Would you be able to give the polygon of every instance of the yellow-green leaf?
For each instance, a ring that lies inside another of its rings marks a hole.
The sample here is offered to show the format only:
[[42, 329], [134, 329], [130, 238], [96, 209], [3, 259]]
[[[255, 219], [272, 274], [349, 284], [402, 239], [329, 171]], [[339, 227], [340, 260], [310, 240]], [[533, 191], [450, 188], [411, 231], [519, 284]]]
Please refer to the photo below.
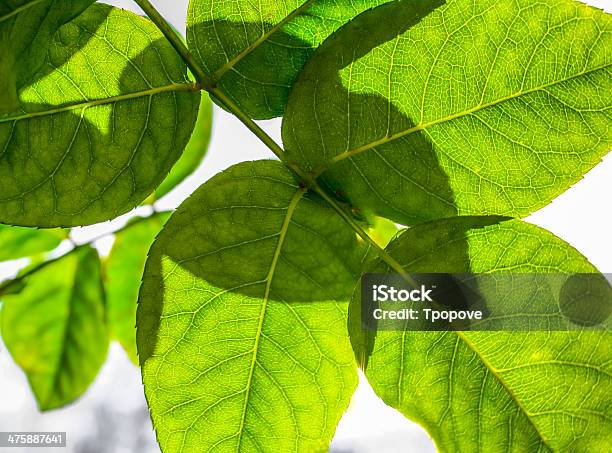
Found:
[[0, 261], [6, 261], [35, 255], [52, 250], [58, 246], [62, 240], [68, 237], [67, 231], [63, 230], [45, 230], [4, 225], [0, 225]]
[[[47, 47], [57, 29], [79, 14], [96, 0], [3, 0], [0, 4], [0, 67], [0, 114], [11, 112], [19, 106], [17, 89], [33, 77], [41, 77], [43, 73], [36, 74], [43, 63]], [[84, 41], [78, 44], [82, 45]]]
[[[465, 332], [456, 331], [428, 332], [378, 331], [375, 335], [359, 327], [359, 299], [353, 299], [350, 310], [352, 342], [360, 364], [367, 362], [366, 375], [377, 394], [388, 404], [425, 427], [441, 452], [463, 452], [481, 448], [489, 452], [529, 452], [552, 451], [592, 452], [609, 450], [612, 427], [612, 369], [610, 359], [612, 336], [609, 331], [589, 332]], [[579, 252], [547, 231], [521, 221], [495, 217], [459, 217], [420, 225], [408, 230], [390, 244], [387, 250], [408, 272], [460, 273], [471, 272], [523, 272], [592, 273], [597, 271]], [[378, 272], [390, 271], [386, 265], [376, 262], [370, 270]]]
[[471, 0], [416, 0], [391, 2], [364, 13], [328, 39], [305, 66], [293, 88], [283, 122], [283, 138], [289, 159], [309, 172], [317, 173], [333, 191], [340, 190], [353, 205], [406, 225], [457, 215], [506, 215], [519, 218], [541, 208], [582, 178], [612, 147], [612, 15], [573, 0], [509, 0], [477, 3]]
[[82, 395], [94, 379], [105, 360], [109, 342], [105, 317], [104, 298], [98, 253], [90, 247], [85, 247], [49, 265], [28, 277], [22, 290], [16, 295], [3, 295], [1, 317], [2, 338], [13, 358], [25, 373], [41, 410], [55, 409], [71, 402]]
[[167, 212], [146, 218], [135, 217], [123, 230], [118, 232], [112, 248], [104, 267], [105, 285], [107, 296], [107, 315], [109, 328], [114, 336], [125, 350], [133, 363], [138, 364], [136, 345], [136, 312], [138, 293], [148, 252], [151, 245], [168, 217]]
[[239, 164], [211, 179], [178, 208], [155, 241], [147, 261], [137, 314], [137, 341], [146, 395], [161, 448], [167, 453], [183, 451], [266, 451], [272, 452], [325, 451], [356, 384], [357, 376], [346, 329], [347, 303], [368, 249], [332, 210], [298, 183], [282, 164], [271, 160]]
[[71, 226], [95, 223], [113, 218], [133, 208], [145, 199], [165, 177], [187, 144], [195, 122], [200, 98], [187, 76], [186, 66], [158, 29], [151, 22], [132, 13], [97, 3], [58, 30], [49, 44], [41, 70], [45, 76], [18, 87], [19, 109], [0, 117], [0, 222], [25, 226]]
[[389, 0], [344, 0], [326, 1], [304, 0], [267, 0], [256, 2], [245, 0], [191, 0], [187, 20], [187, 40], [190, 48], [198, 60], [226, 94], [250, 116], [257, 119], [266, 119], [282, 115], [291, 86], [304, 64], [316, 49], [328, 36], [342, 25], [363, 11]]
[[202, 162], [207, 152], [212, 130], [213, 111], [210, 97], [204, 93], [201, 98], [197, 120], [191, 137], [180, 158], [172, 168], [169, 174], [157, 188], [154, 194], [156, 199], [161, 198], [182, 182], [198, 168]]

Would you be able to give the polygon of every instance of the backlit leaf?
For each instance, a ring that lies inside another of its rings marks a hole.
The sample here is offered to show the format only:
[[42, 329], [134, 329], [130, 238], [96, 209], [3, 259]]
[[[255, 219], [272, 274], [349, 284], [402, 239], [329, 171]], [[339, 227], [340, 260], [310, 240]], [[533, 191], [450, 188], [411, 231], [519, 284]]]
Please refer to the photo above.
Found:
[[187, 144], [195, 121], [200, 98], [187, 77], [186, 68], [174, 50], [152, 23], [129, 12], [98, 3], [60, 29], [50, 43], [41, 70], [47, 74], [31, 84], [19, 87], [19, 110], [0, 117], [0, 222], [28, 226], [74, 226], [107, 220], [127, 211], [145, 199], [164, 178]]
[[94, 379], [105, 360], [108, 346], [108, 338], [104, 308], [104, 299], [98, 254], [93, 248], [85, 247], [80, 250], [58, 260], [27, 278], [25, 287], [17, 295], [4, 295], [1, 316], [1, 326], [2, 338], [13, 358], [25, 373], [41, 410], [47, 410], [61, 407], [82, 395]]
[[0, 6], [0, 115], [19, 108], [18, 89], [31, 79], [40, 68], [43, 63], [48, 44], [55, 32], [63, 25], [75, 17], [96, 0], [2, 0]]
[[371, 222], [371, 224], [368, 230], [368, 234], [376, 243], [382, 247], [386, 247], [391, 240], [398, 234], [399, 230], [398, 226], [393, 222], [387, 219], [379, 217], [375, 217]]
[[[471, 451], [477, 446], [486, 446], [486, 452], [529, 451], [607, 451], [612, 427], [612, 371], [610, 359], [612, 336], [609, 332], [424, 332], [378, 331], [375, 336], [359, 328], [359, 300], [353, 299], [351, 306], [351, 338], [360, 364], [367, 360], [366, 376], [376, 392], [383, 400], [426, 428], [441, 452]], [[496, 217], [461, 217], [424, 224], [410, 229], [389, 245], [388, 251], [409, 272], [555, 272], [576, 273], [597, 271], [579, 252], [547, 231], [523, 222]], [[379, 262], [371, 270], [384, 273], [389, 268]]]
[[34, 255], [52, 250], [58, 246], [62, 240], [67, 238], [67, 231], [63, 230], [45, 230], [30, 228], [16, 227], [5, 225], [0, 225], [0, 261], [7, 261]]
[[136, 312], [138, 293], [148, 252], [153, 241], [161, 229], [168, 215], [164, 213], [144, 219], [139, 217], [134, 218], [130, 223], [138, 223], [133, 225], [128, 224], [125, 230], [118, 232], [112, 248], [104, 267], [105, 271], [105, 285], [107, 296], [107, 314], [109, 329], [125, 350], [132, 361], [137, 365], [138, 361], [136, 346]]
[[266, 0], [258, 2], [243, 0], [191, 0], [187, 20], [187, 40], [190, 48], [198, 60], [212, 77], [219, 82], [221, 88], [245, 111], [253, 118], [262, 119], [280, 116], [283, 112], [291, 85], [304, 64], [318, 46], [336, 29], [363, 11], [389, 0], [347, 0], [325, 1], [303, 0]]
[[347, 406], [357, 380], [346, 328], [347, 302], [369, 247], [358, 243], [356, 236], [333, 211], [299, 185], [287, 169], [274, 160], [238, 164], [207, 182], [186, 201], [169, 220], [151, 248], [140, 293], [137, 320], [137, 340], [145, 390], [160, 445], [166, 453], [178, 451], [256, 451], [285, 452], [326, 450], [336, 425]]
[[208, 147], [211, 135], [213, 113], [212, 104], [209, 96], [204, 93], [201, 98], [197, 120], [191, 137], [181, 156], [168, 175], [155, 191], [155, 198], [158, 199], [165, 195], [173, 189], [198, 168], [206, 154]]
[[541, 208], [573, 184], [602, 159], [612, 147], [612, 16], [573, 0], [475, 2], [470, 0], [449, 0], [443, 7], [438, 0], [395, 1], [363, 14], [333, 35], [307, 63], [292, 91], [284, 118], [283, 139], [290, 159], [307, 171], [319, 174], [331, 191], [341, 190], [354, 206], [408, 225], [427, 220], [462, 215], [500, 214], [519, 218]]

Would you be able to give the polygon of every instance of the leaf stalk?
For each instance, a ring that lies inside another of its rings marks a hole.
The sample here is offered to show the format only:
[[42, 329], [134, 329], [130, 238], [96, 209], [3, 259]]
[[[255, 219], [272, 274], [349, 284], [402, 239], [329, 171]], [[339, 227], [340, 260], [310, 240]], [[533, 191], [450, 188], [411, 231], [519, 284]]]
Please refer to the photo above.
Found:
[[316, 180], [316, 176], [309, 174], [293, 163], [287, 160], [285, 150], [258, 125], [230, 98], [217, 86], [217, 82], [207, 74], [203, 67], [199, 64], [184, 42], [171, 27], [165, 19], [148, 0], [134, 0], [170, 42], [193, 73], [202, 88], [216, 98], [230, 112], [234, 115], [269, 148], [272, 153], [295, 174], [300, 178], [305, 186], [320, 195], [361, 238], [372, 245], [381, 259], [405, 279], [409, 279], [408, 274], [404, 271], [403, 267], [369, 236], [365, 230], [358, 224], [348, 212], [322, 189]]
[[169, 211], [159, 211], [153, 210], [150, 215], [136, 218], [122, 227], [110, 232], [102, 234], [82, 244], [75, 244], [73, 240], [69, 239], [73, 246], [73, 248], [61, 255], [42, 262], [32, 267], [22, 274], [0, 283], [0, 297], [15, 285], [23, 281], [35, 273], [43, 269], [49, 265], [58, 261], [70, 255], [84, 247], [89, 246], [95, 242], [105, 237], [125, 231], [146, 220], [160, 216]]

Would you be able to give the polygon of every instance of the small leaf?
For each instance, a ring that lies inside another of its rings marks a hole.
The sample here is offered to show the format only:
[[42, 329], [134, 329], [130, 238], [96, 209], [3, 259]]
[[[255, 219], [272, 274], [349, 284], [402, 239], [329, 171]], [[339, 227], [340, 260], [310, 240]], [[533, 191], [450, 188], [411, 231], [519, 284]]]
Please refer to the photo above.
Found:
[[131, 13], [97, 3], [58, 31], [49, 45], [42, 70], [47, 74], [30, 85], [19, 87], [20, 110], [0, 117], [0, 222], [28, 226], [71, 226], [95, 223], [113, 218], [133, 208], [145, 199], [164, 178], [187, 144], [195, 122], [200, 98], [187, 76], [186, 67], [172, 47], [152, 23]]
[[398, 234], [399, 230], [398, 226], [393, 222], [387, 219], [380, 217], [375, 217], [371, 222], [371, 224], [367, 232], [370, 237], [379, 245], [383, 248], [387, 246], [390, 241]]
[[[360, 329], [359, 300], [354, 298], [350, 308], [351, 337], [358, 360], [363, 364], [368, 356], [366, 376], [378, 395], [387, 403], [426, 428], [441, 452], [472, 451], [475, 445], [486, 445], [486, 452], [527, 451], [607, 451], [612, 427], [612, 367], [609, 359], [612, 337], [609, 332], [424, 332], [378, 331], [375, 336]], [[523, 222], [496, 217], [460, 217], [420, 225], [408, 230], [390, 244], [387, 251], [409, 272], [459, 273], [466, 272], [534, 272], [589, 273], [597, 271], [579, 252], [547, 231]], [[377, 262], [371, 271], [387, 272], [387, 266]]]
[[334, 34], [308, 62], [294, 86], [283, 121], [283, 136], [288, 158], [304, 170], [318, 175], [332, 191], [341, 189], [352, 205], [407, 225], [433, 219], [463, 215], [501, 214], [520, 218], [544, 206], [576, 182], [612, 149], [612, 51], [612, 16], [573, 0], [474, 2], [470, 0], [450, 0], [443, 7], [440, 0], [395, 1], [364, 13]]
[[99, 259], [96, 251], [88, 246], [56, 261], [27, 278], [25, 288], [17, 295], [4, 295], [1, 316], [1, 328], [3, 340], [13, 358], [25, 373], [41, 410], [55, 409], [71, 402], [82, 395], [94, 379], [105, 360], [108, 346], [108, 338], [104, 309], [104, 295], [102, 285]]
[[138, 293], [148, 252], [153, 241], [161, 229], [168, 216], [164, 213], [146, 218], [134, 218], [130, 223], [136, 223], [117, 233], [115, 241], [104, 267], [105, 271], [105, 285], [107, 296], [107, 317], [110, 330], [115, 337], [123, 347], [132, 361], [138, 365], [136, 345], [136, 312]]
[[17, 259], [34, 255], [52, 250], [58, 246], [62, 240], [67, 238], [67, 231], [63, 230], [42, 230], [31, 228], [15, 227], [4, 225], [0, 225], [0, 261], [5, 261]]
[[201, 98], [197, 120], [191, 137], [183, 153], [166, 178], [158, 187], [155, 192], [155, 199], [161, 198], [173, 189], [198, 168], [206, 154], [211, 136], [213, 114], [212, 103], [209, 96], [204, 93]]
[[178, 451], [207, 451], [217, 448], [226, 451], [325, 451], [358, 380], [346, 329], [347, 303], [368, 249], [333, 211], [304, 189], [281, 163], [272, 160], [238, 164], [210, 180], [181, 205], [154, 242], [146, 265], [137, 314], [137, 340], [145, 390], [160, 445], [166, 453]]
[[332, 1], [296, 0], [266, 0], [262, 2], [253, 2], [245, 0], [191, 0], [187, 20], [187, 43], [197, 59], [219, 84], [225, 93], [254, 119], [267, 119], [279, 116], [283, 113], [290, 88], [303, 65], [319, 45], [340, 26], [363, 11], [389, 0], [340, 0]]
[[0, 69], [0, 114], [10, 112], [19, 107], [17, 89], [31, 79], [40, 68], [44, 60], [47, 47], [52, 37], [60, 27], [75, 17], [96, 0], [13, 0], [0, 2]]

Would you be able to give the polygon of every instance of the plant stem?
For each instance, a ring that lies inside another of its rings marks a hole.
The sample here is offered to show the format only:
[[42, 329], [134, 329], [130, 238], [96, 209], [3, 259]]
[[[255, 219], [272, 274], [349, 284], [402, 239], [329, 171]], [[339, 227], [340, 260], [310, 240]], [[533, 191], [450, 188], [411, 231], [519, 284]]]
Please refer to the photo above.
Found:
[[197, 62], [192, 54], [188, 49], [182, 38], [175, 32], [165, 19], [148, 0], [134, 0], [138, 5], [159, 29], [185, 62], [192, 72], [198, 82], [207, 91], [209, 91], [216, 85], [211, 78]]
[[371, 238], [367, 233], [353, 218], [350, 214], [321, 188], [314, 176], [306, 172], [295, 164], [287, 160], [284, 149], [277, 143], [238, 106], [222, 91], [197, 61], [180, 37], [174, 32], [165, 19], [148, 0], [134, 0], [170, 42], [192, 71], [201, 87], [217, 99], [229, 111], [234, 115], [269, 148], [272, 153], [286, 166], [301, 179], [305, 186], [319, 194], [347, 223], [360, 237], [374, 246], [380, 258], [385, 262], [396, 272], [402, 275], [405, 280], [410, 278], [401, 265]]
[[197, 81], [203, 89], [215, 97], [265, 144], [279, 159], [283, 160], [284, 150], [262, 129], [247, 115], [222, 91], [218, 88], [213, 80], [196, 60], [183, 41], [170, 26], [165, 19], [148, 0], [134, 0], [160, 30], [179, 54], [195, 76]]
[[363, 240], [370, 243], [376, 250], [379, 257], [397, 273], [401, 275], [409, 284], [416, 285], [416, 283], [404, 269], [403, 266], [390, 255], [377, 243], [366, 232], [354, 219], [350, 214], [331, 197], [315, 182], [314, 189], [313, 190], [323, 198]]
[[150, 215], [136, 218], [122, 227], [110, 232], [105, 233], [98, 236], [83, 244], [75, 244], [73, 248], [61, 255], [51, 259], [42, 262], [32, 267], [22, 274], [5, 281], [0, 284], [0, 296], [8, 289], [35, 273], [43, 269], [49, 265], [58, 261], [68, 256], [84, 247], [89, 246], [93, 243], [107, 236], [127, 230], [134, 226], [139, 224], [144, 221], [161, 215], [168, 211], [154, 211]]

